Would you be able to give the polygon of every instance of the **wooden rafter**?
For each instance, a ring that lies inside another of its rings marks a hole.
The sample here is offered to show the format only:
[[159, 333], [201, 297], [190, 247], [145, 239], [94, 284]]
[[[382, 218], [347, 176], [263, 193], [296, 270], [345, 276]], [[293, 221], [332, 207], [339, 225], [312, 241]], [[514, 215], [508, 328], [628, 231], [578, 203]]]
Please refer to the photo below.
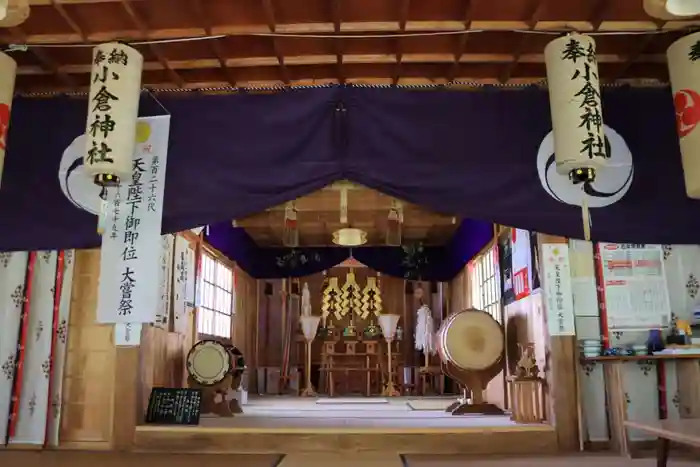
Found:
[[[670, 33], [629, 37], [597, 35], [601, 78], [605, 83], [621, 78], [632, 84], [655, 85], [666, 80], [666, 57], [659, 43], [667, 44], [700, 22], [676, 21], [661, 24], [646, 15], [639, 0], [522, 0], [504, 3], [497, 0], [445, 0], [434, 2], [399, 0], [177, 0], [168, 11], [164, 11], [166, 0], [31, 0], [32, 16], [19, 30], [0, 29], [0, 44], [26, 44], [30, 52], [22, 54], [17, 46], [9, 49], [19, 62], [17, 88], [22, 93], [82, 92], [89, 81], [90, 65], [84, 50], [71, 49], [77, 45], [90, 46], [116, 40], [133, 43], [145, 54], [143, 85], [160, 90], [197, 89], [204, 92], [245, 88], [352, 83], [379, 85], [449, 84], [459, 89], [477, 84], [540, 84], [547, 78], [542, 51], [532, 46], [546, 42], [535, 34], [576, 30], [581, 32], [642, 31]], [[404, 39], [407, 34], [427, 37]], [[36, 60], [22, 59], [34, 53]]]
[[472, 16], [472, 0], [465, 0], [464, 9], [465, 13], [464, 18], [464, 29], [465, 33], [459, 36], [457, 50], [455, 51], [453, 64], [450, 68], [447, 79], [448, 82], [453, 82], [459, 70], [461, 60], [466, 48], [469, 38], [469, 33], [465, 32], [471, 30]]
[[[29, 47], [28, 52], [32, 54], [40, 64], [41, 70], [46, 73], [57, 76], [62, 83], [70, 88], [75, 86], [75, 81], [56, 63], [46, 53], [43, 49], [35, 47]], [[7, 28], [17, 44], [27, 44], [27, 36], [21, 27], [17, 26], [18, 27]]]
[[[396, 85], [399, 82], [401, 74], [401, 68], [403, 56], [403, 41], [401, 37], [397, 37], [394, 42], [396, 62], [394, 75], [392, 79], [392, 84]], [[410, 0], [401, 0], [399, 12], [399, 34], [403, 34], [406, 30], [406, 26], [411, 4]]]
[[[207, 41], [213, 54], [216, 58], [222, 71], [231, 87], [237, 87], [236, 79], [230, 67], [228, 67], [225, 60], [225, 56], [222, 50], [218, 39], [211, 39]], [[210, 19], [203, 9], [201, 0], [189, 0], [189, 3], [199, 23], [203, 25], [203, 28], [207, 36], [213, 36], [211, 23]]]
[[[334, 27], [334, 35], [341, 35], [342, 21], [342, 0], [331, 0], [331, 6], [332, 10], [331, 14]], [[332, 42], [333, 46], [333, 50], [336, 56], [336, 66], [338, 81], [341, 83], [345, 83], [345, 75], [343, 67], [343, 56], [341, 48], [341, 44], [339, 39], [334, 39]]]
[[75, 33], [79, 35], [83, 42], [88, 41], [87, 36], [84, 30], [77, 22], [67, 11], [64, 6], [62, 2], [58, 2], [57, 0], [50, 0], [53, 7], [57, 12]]
[[611, 3], [607, 0], [597, 0], [593, 5], [591, 9], [589, 21], [594, 31], [599, 30], [604, 20], [605, 14], [609, 7]]
[[[526, 49], [532, 38], [531, 34], [525, 34], [519, 41], [515, 52], [513, 61], [507, 65], [507, 66], [499, 77], [499, 83], [507, 83], [516, 69], [520, 62], [520, 58]], [[527, 29], [531, 31], [535, 30], [538, 24], [539, 20], [545, 9], [546, 3], [542, 0], [530, 0], [529, 9], [529, 17]]]
[[[157, 44], [148, 44], [147, 46], [151, 52], [157, 59], [170, 78], [178, 87], [183, 88], [185, 87], [185, 82], [180, 75], [173, 70]], [[144, 20], [143, 21], [131, 4], [131, 0], [121, 0], [121, 5], [133, 23], [138, 29], [144, 38], [149, 38], [149, 30]]]
[[[282, 79], [285, 85], [290, 85], [290, 79], [288, 71], [285, 64], [285, 58], [281, 53], [275, 36], [271, 37], [273, 49], [277, 59]], [[273, 34], [277, 32], [277, 25], [274, 6], [271, 0], [262, 0], [264, 10], [269, 32]]]
[[[654, 35], [647, 35], [639, 39], [636, 50], [628, 56], [626, 60], [619, 69], [619, 70], [612, 79], [613, 81], [624, 78], [634, 63], [637, 62], [642, 55], [648, 48], [651, 44], [654, 38]], [[662, 30], [666, 22], [657, 23], [657, 27]]]

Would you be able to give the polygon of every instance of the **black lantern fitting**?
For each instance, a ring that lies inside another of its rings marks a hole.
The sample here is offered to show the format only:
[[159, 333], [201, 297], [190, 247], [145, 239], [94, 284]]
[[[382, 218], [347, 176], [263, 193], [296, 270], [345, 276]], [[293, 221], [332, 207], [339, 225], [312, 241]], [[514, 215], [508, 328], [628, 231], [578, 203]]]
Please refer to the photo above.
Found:
[[586, 167], [588, 168], [578, 168], [574, 169], [569, 172], [569, 179], [576, 185], [583, 183], [595, 181], [596, 176], [596, 172], [594, 168]]
[[106, 188], [111, 187], [118, 187], [120, 184], [120, 179], [117, 175], [106, 173], [102, 173], [104, 174], [99, 174], [95, 175], [93, 180], [96, 185]]

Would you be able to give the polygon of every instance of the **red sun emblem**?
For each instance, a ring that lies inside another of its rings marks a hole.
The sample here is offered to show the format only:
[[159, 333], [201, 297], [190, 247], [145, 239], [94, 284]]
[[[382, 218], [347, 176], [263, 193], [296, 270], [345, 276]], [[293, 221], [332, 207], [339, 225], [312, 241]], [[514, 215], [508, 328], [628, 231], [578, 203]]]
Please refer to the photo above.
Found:
[[693, 131], [700, 121], [700, 94], [694, 90], [686, 89], [682, 89], [674, 94], [674, 104], [676, 116], [678, 134], [681, 139]]
[[9, 127], [10, 119], [10, 107], [6, 104], [0, 104], [0, 150], [6, 150], [6, 138]]

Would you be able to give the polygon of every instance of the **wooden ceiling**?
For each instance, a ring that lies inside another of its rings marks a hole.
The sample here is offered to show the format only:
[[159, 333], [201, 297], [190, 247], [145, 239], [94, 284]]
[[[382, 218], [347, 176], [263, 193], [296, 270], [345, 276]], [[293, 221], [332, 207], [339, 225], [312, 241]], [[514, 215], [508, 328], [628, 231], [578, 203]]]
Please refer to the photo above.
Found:
[[91, 49], [83, 45], [115, 40], [130, 42], [145, 56], [144, 86], [160, 90], [247, 87], [269, 87], [334, 83], [395, 84], [525, 84], [541, 82], [544, 78], [543, 47], [559, 32], [572, 29], [590, 32], [627, 32], [596, 36], [601, 76], [604, 82], [634, 81], [649, 84], [666, 82], [665, 51], [669, 44], [700, 22], [658, 21], [645, 14], [641, 0], [231, 0], [31, 0], [31, 17], [19, 27], [0, 29], [0, 41], [5, 44], [28, 45], [28, 51], [10, 51], [19, 63], [18, 92], [83, 92], [89, 84]]
[[[325, 189], [300, 198], [295, 201], [299, 234], [299, 245], [304, 246], [325, 246], [332, 245], [332, 232], [344, 226], [340, 221], [340, 191], [332, 189]], [[393, 198], [368, 188], [358, 187], [348, 191], [347, 199], [348, 213], [348, 226], [364, 229], [368, 235], [368, 245], [385, 245], [389, 211], [392, 207]], [[440, 215], [417, 206], [405, 202], [401, 204], [403, 211], [402, 237], [404, 242], [422, 242], [427, 245], [442, 245], [450, 239], [459, 224], [459, 219], [450, 216]], [[260, 246], [283, 246], [285, 205], [270, 208], [264, 212], [235, 221], [236, 225], [245, 229]]]

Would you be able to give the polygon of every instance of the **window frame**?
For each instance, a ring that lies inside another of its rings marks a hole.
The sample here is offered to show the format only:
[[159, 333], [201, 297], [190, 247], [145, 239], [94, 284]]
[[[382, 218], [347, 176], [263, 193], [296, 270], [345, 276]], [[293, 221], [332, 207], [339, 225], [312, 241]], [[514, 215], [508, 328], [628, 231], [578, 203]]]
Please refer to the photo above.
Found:
[[485, 311], [500, 323], [503, 323], [503, 316], [501, 300], [500, 274], [500, 270], [498, 262], [498, 247], [496, 243], [492, 242], [474, 258], [469, 263], [469, 279], [470, 285], [469, 289], [471, 305], [477, 309]]
[[196, 324], [197, 335], [199, 339], [206, 338], [214, 338], [231, 339], [233, 335], [233, 325], [236, 312], [236, 292], [235, 269], [234, 265], [215, 252], [203, 245], [198, 266], [197, 289], [197, 295], [198, 301], [197, 305]]

